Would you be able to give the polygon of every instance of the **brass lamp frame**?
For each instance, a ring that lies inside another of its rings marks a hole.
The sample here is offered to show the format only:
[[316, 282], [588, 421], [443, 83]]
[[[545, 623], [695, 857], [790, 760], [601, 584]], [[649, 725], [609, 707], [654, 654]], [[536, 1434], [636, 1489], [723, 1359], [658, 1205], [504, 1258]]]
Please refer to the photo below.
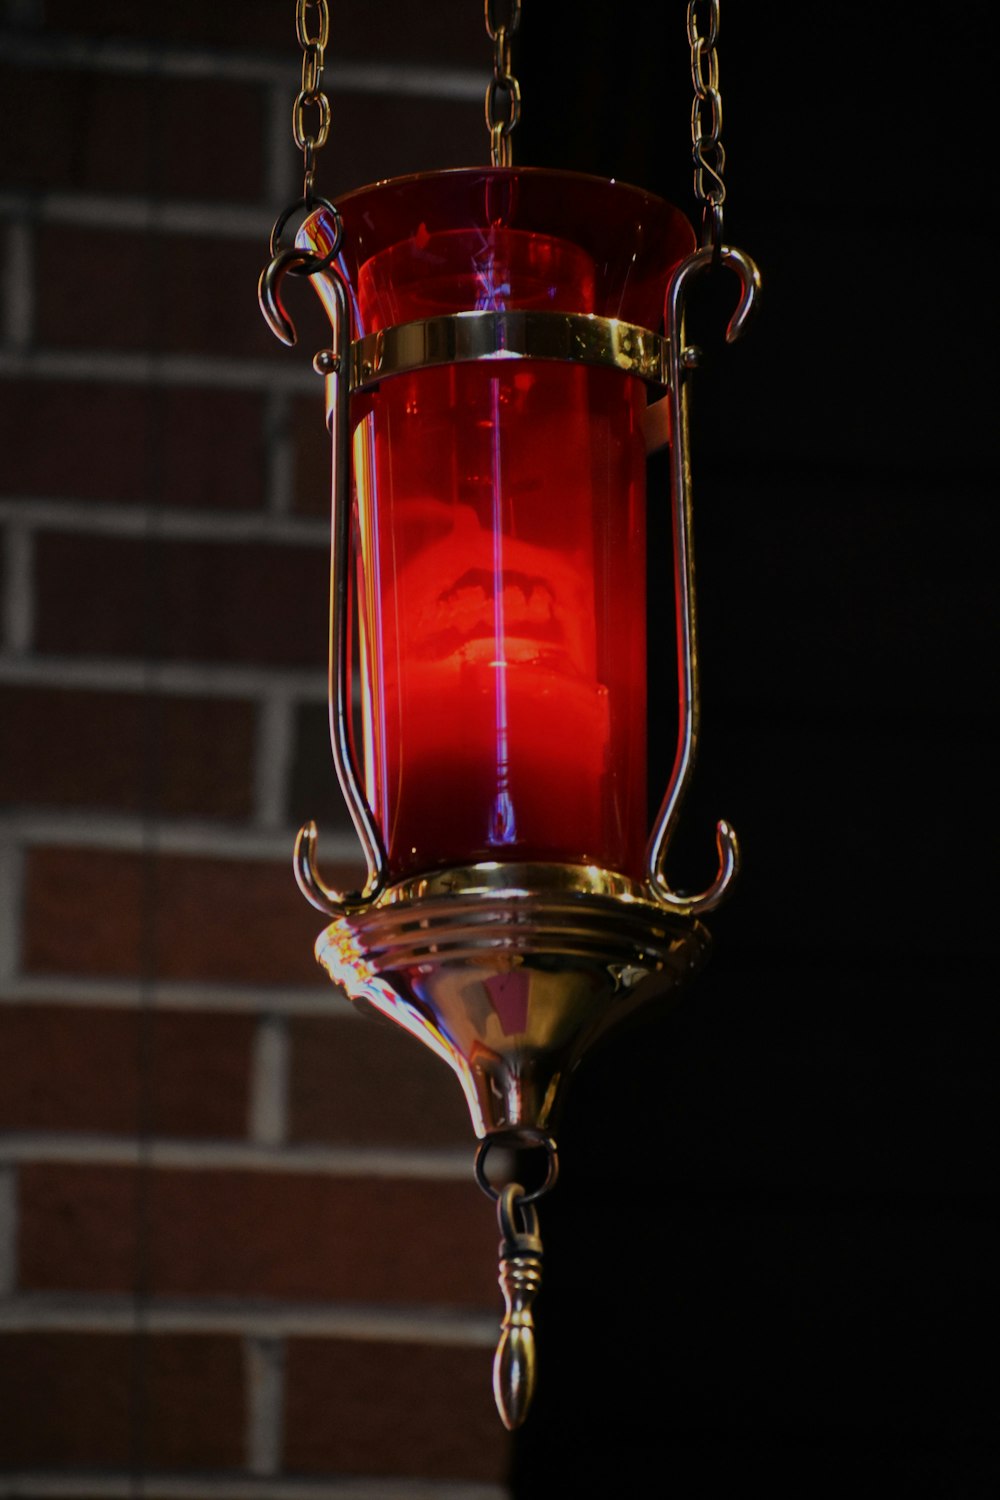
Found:
[[[448, 1061], [462, 1084], [478, 1136], [548, 1129], [561, 1081], [595, 1033], [651, 992], [671, 988], [705, 956], [709, 937], [697, 919], [720, 904], [739, 868], [737, 834], [725, 819], [717, 823], [718, 874], [704, 891], [689, 896], [672, 889], [662, 868], [695, 762], [700, 720], [688, 383], [700, 355], [685, 339], [684, 308], [691, 281], [718, 264], [737, 275], [740, 297], [725, 334], [730, 343], [742, 334], [761, 287], [757, 266], [743, 251], [723, 246], [694, 250], [674, 269], [665, 297], [665, 336], [613, 318], [546, 312], [461, 312], [393, 327], [352, 342], [348, 292], [330, 254], [313, 270], [332, 324], [332, 346], [315, 357], [314, 366], [325, 378], [326, 411], [333, 442], [329, 680], [331, 741], [336, 772], [364, 853], [368, 876], [360, 892], [337, 892], [325, 883], [318, 867], [316, 823], [309, 822], [299, 831], [294, 850], [294, 873], [305, 899], [333, 921], [316, 942], [316, 957], [352, 999], [373, 1006], [418, 1036]], [[679, 734], [671, 775], [649, 838], [643, 882], [588, 865], [480, 863], [389, 884], [387, 854], [358, 770], [350, 729], [351, 395], [406, 371], [439, 364], [502, 359], [557, 360], [616, 368], [667, 392], [646, 414], [665, 412], [671, 449], [671, 494], [679, 715]], [[526, 1030], [506, 1039], [489, 1035], [492, 1006], [481, 998], [483, 980], [515, 968], [531, 975]], [[283, 342], [295, 342], [295, 330], [281, 300], [282, 277], [307, 255], [291, 249], [275, 255], [261, 279], [261, 303], [269, 323]], [[478, 1007], [459, 977], [464, 972], [480, 987]], [[470, 1021], [470, 1008], [481, 1013], [478, 1027]]]
[[[653, 996], [671, 992], [702, 964], [710, 942], [700, 917], [720, 904], [739, 868], [737, 834], [725, 819], [717, 823], [718, 870], [707, 889], [689, 896], [671, 888], [663, 865], [694, 766], [700, 719], [688, 387], [700, 354], [685, 339], [684, 308], [691, 282], [709, 268], [721, 265], [737, 276], [740, 296], [725, 335], [730, 343], [741, 335], [761, 289], [758, 268], [742, 251], [725, 246], [696, 249], [675, 268], [666, 291], [663, 335], [613, 318], [546, 312], [462, 312], [392, 327], [352, 342], [348, 291], [334, 263], [336, 243], [321, 260], [298, 248], [275, 252], [260, 281], [260, 304], [273, 331], [287, 344], [296, 333], [281, 300], [281, 282], [289, 269], [312, 274], [332, 322], [332, 346], [316, 355], [313, 367], [325, 377], [326, 412], [333, 443], [329, 672], [331, 745], [337, 775], [364, 853], [368, 875], [360, 892], [337, 892], [325, 883], [318, 867], [316, 823], [301, 828], [293, 851], [295, 876], [304, 897], [331, 921], [316, 941], [316, 958], [355, 1004], [376, 1010], [417, 1037], [452, 1067], [465, 1095], [480, 1144], [476, 1177], [497, 1200], [501, 1230], [501, 1283], [507, 1303], [494, 1370], [494, 1388], [501, 1415], [509, 1427], [518, 1425], [527, 1410], [535, 1380], [531, 1301], [539, 1285], [541, 1246], [532, 1199], [553, 1182], [557, 1165], [552, 1130], [564, 1081], [594, 1038]], [[426, 873], [390, 884], [386, 848], [364, 790], [352, 743], [350, 686], [350, 605], [352, 474], [350, 396], [401, 373], [438, 364], [500, 360], [558, 360], [617, 369], [666, 393], [647, 408], [647, 447], [670, 443], [679, 730], [671, 776], [650, 834], [642, 881], [590, 865], [485, 862]], [[496, 1140], [545, 1146], [550, 1172], [542, 1188], [519, 1199], [493, 1188], [485, 1172], [485, 1153]], [[497, 1002], [505, 992], [517, 996], [514, 1008]]]
[[[286, 273], [311, 276], [332, 321], [332, 347], [315, 356], [314, 367], [325, 377], [327, 416], [333, 442], [330, 645], [331, 738], [335, 768], [367, 862], [361, 891], [337, 892], [325, 883], [318, 868], [316, 824], [306, 823], [295, 841], [294, 868], [302, 894], [331, 921], [316, 943], [316, 957], [354, 1002], [373, 1007], [420, 1038], [449, 1064], [462, 1083], [480, 1145], [475, 1164], [478, 1184], [498, 1202], [500, 1285], [506, 1302], [494, 1367], [494, 1394], [506, 1426], [521, 1424], [536, 1380], [532, 1302], [540, 1286], [542, 1250], [534, 1201], [555, 1182], [558, 1159], [549, 1131], [564, 1080], [592, 1038], [651, 994], [672, 990], [704, 957], [709, 937], [698, 918], [718, 905], [739, 870], [736, 833], [725, 819], [717, 824], [718, 871], [707, 889], [692, 896], [672, 889], [663, 866], [694, 764], [700, 719], [687, 383], [700, 355], [684, 338], [684, 308], [690, 282], [710, 266], [735, 272], [741, 293], [725, 335], [731, 343], [742, 333], [760, 290], [760, 276], [751, 258], [723, 243], [724, 164], [718, 61], [719, 0], [687, 0], [687, 27], [694, 94], [691, 123], [695, 194], [703, 210], [702, 246], [676, 265], [666, 291], [663, 335], [613, 318], [537, 311], [465, 312], [393, 326], [351, 343], [350, 298], [337, 266], [343, 228], [339, 211], [315, 192], [315, 157], [329, 135], [330, 105], [321, 83], [329, 26], [327, 0], [299, 1], [295, 28], [302, 51], [302, 81], [293, 112], [293, 138], [303, 157], [303, 195], [277, 218], [270, 237], [271, 259], [258, 284], [260, 307], [277, 338], [295, 344], [295, 330], [280, 297]], [[387, 851], [359, 776], [351, 734], [350, 674], [352, 457], [349, 397], [385, 379], [430, 366], [503, 359], [558, 360], [613, 368], [666, 392], [645, 409], [647, 452], [669, 440], [679, 715], [678, 740], [668, 785], [649, 837], [640, 880], [586, 864], [485, 862], [426, 873], [390, 884]], [[520, 0], [511, 0], [501, 19], [487, 0], [484, 23], [495, 52], [485, 103], [493, 169], [513, 167], [510, 137], [520, 114], [520, 86], [512, 71], [511, 38], [520, 21]], [[491, 1143], [501, 1139], [545, 1147], [549, 1166], [543, 1184], [529, 1191], [513, 1179], [496, 1188], [484, 1166]], [[304, 225], [293, 246], [281, 247], [282, 230], [299, 209], [311, 216], [325, 250], [316, 254]]]

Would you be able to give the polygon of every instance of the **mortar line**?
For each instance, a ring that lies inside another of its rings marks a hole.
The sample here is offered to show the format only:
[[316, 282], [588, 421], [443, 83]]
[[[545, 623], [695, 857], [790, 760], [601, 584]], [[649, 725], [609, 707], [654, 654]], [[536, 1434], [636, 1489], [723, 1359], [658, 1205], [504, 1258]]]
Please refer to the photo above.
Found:
[[34, 289], [32, 247], [33, 236], [29, 224], [14, 222], [7, 227], [3, 293], [4, 299], [4, 338], [12, 349], [26, 349], [31, 345], [34, 323]]
[[7, 516], [3, 552], [4, 585], [3, 590], [3, 640], [5, 653], [16, 658], [24, 658], [31, 650], [34, 631], [33, 569], [34, 563], [34, 540], [27, 516], [23, 513], [15, 516]]
[[136, 1138], [69, 1133], [19, 1132], [0, 1135], [0, 1164], [39, 1163], [133, 1168], [139, 1165], [192, 1172], [225, 1171], [347, 1178], [369, 1178], [447, 1182], [472, 1182], [472, 1150], [303, 1145], [268, 1147], [242, 1141], [154, 1137], [141, 1144]]
[[[489, 1348], [496, 1342], [496, 1321], [492, 1311], [407, 1305], [366, 1305], [216, 1297], [176, 1298], [153, 1295], [149, 1307], [151, 1332], [238, 1334], [250, 1339], [269, 1340], [324, 1337], [356, 1341], [417, 1343]], [[130, 1331], [130, 1299], [125, 1294], [49, 1293], [30, 1292], [13, 1297], [0, 1311], [0, 1330]]]
[[[264, 697], [273, 692], [284, 692], [292, 702], [325, 703], [327, 699], [327, 677], [320, 669], [297, 668], [275, 669], [213, 663], [167, 662], [158, 665], [156, 687], [158, 694], [234, 698]], [[0, 683], [134, 693], [143, 691], [146, 686], [146, 670], [142, 662], [134, 659], [45, 656], [16, 657], [0, 653]]]
[[[215, 541], [232, 544], [255, 544], [303, 546], [325, 551], [329, 544], [329, 526], [325, 520], [259, 511], [204, 511], [165, 507], [156, 514], [156, 535], [158, 540]], [[39, 496], [0, 497], [0, 520], [29, 530], [56, 530], [139, 538], [148, 534], [149, 522], [146, 507], [122, 503]]]
[[258, 1018], [253, 1045], [251, 1065], [248, 1129], [249, 1138], [255, 1145], [272, 1148], [286, 1146], [288, 1139], [288, 1107], [290, 1052], [287, 1019], [279, 1014], [266, 1014]]
[[246, 1371], [246, 1461], [248, 1470], [257, 1477], [275, 1476], [280, 1470], [284, 1444], [284, 1399], [285, 1349], [283, 1339], [255, 1334], [244, 1338], [244, 1359]]
[[0, 350], [0, 377], [6, 378], [144, 385], [154, 389], [180, 387], [242, 391], [267, 391], [278, 388], [297, 393], [314, 393], [317, 379], [310, 367], [259, 358], [241, 359], [199, 354], [161, 354], [36, 349], [24, 352]]
[[[213, 79], [252, 83], [275, 83], [287, 89], [298, 81], [301, 72], [290, 50], [287, 60], [250, 53], [223, 52], [205, 48], [150, 45], [114, 39], [91, 40], [49, 33], [43, 39], [6, 29], [0, 30], [0, 45], [9, 61], [20, 66], [91, 70], [145, 76], [155, 67], [158, 76], [168, 79]], [[480, 103], [485, 89], [486, 70], [398, 62], [362, 63], [338, 57], [324, 67], [326, 86], [336, 93], [363, 93]]]

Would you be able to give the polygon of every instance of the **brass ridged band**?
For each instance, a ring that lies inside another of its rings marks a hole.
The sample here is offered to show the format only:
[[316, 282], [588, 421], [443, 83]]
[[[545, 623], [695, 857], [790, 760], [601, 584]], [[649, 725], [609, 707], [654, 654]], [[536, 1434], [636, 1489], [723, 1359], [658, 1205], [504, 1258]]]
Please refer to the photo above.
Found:
[[600, 967], [623, 966], [631, 970], [676, 969], [681, 978], [706, 945], [707, 933], [698, 923], [675, 918], [646, 903], [624, 904], [608, 897], [543, 895], [512, 897], [510, 893], [484, 893], [429, 898], [393, 906], [373, 906], [366, 912], [333, 924], [317, 939], [318, 960], [326, 966], [333, 945], [343, 958], [345, 938], [371, 974], [395, 968], [409, 970], [431, 962], [480, 966], [508, 955], [499, 967], [508, 968], [511, 955], [520, 955], [515, 964], [533, 955], [556, 955]]
[[710, 940], [704, 927], [632, 894], [600, 891], [602, 873], [587, 867], [551, 867], [553, 878], [546, 884], [543, 866], [506, 867], [495, 888], [487, 882], [494, 865], [439, 873], [433, 888], [421, 890], [418, 881], [386, 890], [374, 901], [335, 920], [318, 938], [315, 955], [334, 981], [365, 1008], [373, 1008], [419, 1038], [453, 1069], [463, 1088], [477, 1136], [549, 1134], [563, 1083], [582, 1052], [605, 1030], [654, 995], [670, 995], [702, 963]]
[[355, 341], [351, 347], [351, 391], [362, 390], [391, 376], [435, 366], [484, 360], [523, 359], [571, 362], [616, 369], [651, 384], [665, 387], [668, 383], [668, 343], [660, 334], [618, 319], [547, 311], [466, 311], [393, 326]]

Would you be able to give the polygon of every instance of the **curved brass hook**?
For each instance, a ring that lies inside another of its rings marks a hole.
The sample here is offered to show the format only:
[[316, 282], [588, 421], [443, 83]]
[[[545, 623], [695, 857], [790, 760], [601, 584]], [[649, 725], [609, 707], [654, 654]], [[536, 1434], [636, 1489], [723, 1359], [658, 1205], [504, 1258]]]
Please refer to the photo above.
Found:
[[700, 916], [716, 908], [725, 898], [732, 882], [739, 872], [741, 861], [740, 846], [734, 829], [727, 819], [720, 819], [716, 825], [716, 847], [718, 859], [717, 873], [710, 885], [700, 893], [690, 896], [674, 892], [659, 868], [650, 870], [648, 878], [650, 891], [658, 904], [679, 916]]
[[311, 259], [310, 252], [291, 247], [275, 253], [261, 274], [258, 284], [258, 299], [261, 311], [271, 331], [281, 342], [290, 347], [296, 345], [297, 337], [294, 325], [284, 305], [281, 293], [283, 279], [289, 271], [305, 266]]
[[300, 828], [295, 841], [293, 856], [293, 868], [296, 882], [301, 892], [314, 908], [326, 915], [336, 917], [344, 915], [347, 908], [344, 896], [335, 892], [325, 884], [318, 870], [317, 859], [318, 829], [313, 819]]
[[734, 271], [740, 279], [740, 300], [728, 323], [725, 336], [726, 342], [731, 344], [737, 341], [745, 331], [752, 312], [756, 309], [761, 289], [761, 275], [756, 263], [742, 251], [732, 247], [721, 247], [721, 264]]
[[671, 427], [671, 494], [674, 553], [674, 574], [680, 720], [677, 751], [668, 786], [647, 848], [647, 887], [657, 903], [679, 915], [692, 916], [712, 910], [724, 897], [739, 868], [739, 848], [734, 829], [725, 819], [716, 824], [716, 841], [719, 863], [715, 880], [701, 893], [689, 896], [674, 892], [664, 876], [662, 865], [694, 764], [700, 720], [700, 708], [693, 554], [691, 543], [692, 498], [690, 442], [686, 380], [690, 370], [684, 335], [684, 299], [689, 281], [706, 269], [720, 264], [735, 272], [740, 281], [740, 300], [727, 325], [726, 339], [730, 344], [742, 335], [761, 288], [760, 272], [751, 258], [733, 247], [721, 246], [717, 253], [709, 246], [691, 253], [675, 270], [666, 293], [665, 320], [669, 344]]
[[328, 887], [319, 872], [317, 859], [318, 833], [316, 822], [311, 820], [300, 828], [295, 841], [293, 856], [293, 868], [296, 882], [301, 892], [314, 908], [326, 915], [336, 918], [361, 910], [369, 905], [377, 892], [378, 882], [376, 878], [370, 877], [365, 889], [359, 892], [341, 893]]

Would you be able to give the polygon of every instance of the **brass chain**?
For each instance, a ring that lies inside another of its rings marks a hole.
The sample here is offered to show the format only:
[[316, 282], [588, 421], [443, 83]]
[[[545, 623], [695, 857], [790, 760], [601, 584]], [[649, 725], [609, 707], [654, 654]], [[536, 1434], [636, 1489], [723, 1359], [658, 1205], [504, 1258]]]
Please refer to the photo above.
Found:
[[296, 0], [296, 34], [303, 52], [301, 86], [294, 103], [292, 118], [292, 132], [295, 145], [303, 154], [303, 199], [309, 201], [313, 197], [315, 184], [315, 158], [328, 139], [331, 117], [330, 101], [322, 87], [324, 56], [329, 39], [329, 13], [327, 0]]
[[[703, 213], [702, 244], [718, 254], [723, 238], [723, 206], [726, 194], [724, 178], [725, 151], [721, 142], [722, 104], [719, 83], [719, 65], [716, 47], [719, 31], [719, 0], [689, 0], [687, 8], [687, 34], [691, 52], [691, 72], [694, 95], [692, 103], [691, 126], [694, 169], [694, 191]], [[705, 23], [703, 27], [698, 17], [703, 11]]]
[[495, 18], [496, 7], [493, 0], [483, 0], [486, 31], [494, 46], [493, 75], [488, 84], [485, 99], [485, 117], [490, 136], [492, 166], [509, 168], [513, 163], [511, 133], [516, 126], [520, 116], [521, 100], [519, 84], [512, 71], [511, 40], [520, 23], [521, 0], [504, 0], [507, 15], [497, 23]]
[[[316, 156], [328, 139], [331, 120], [330, 102], [322, 86], [325, 51], [329, 41], [329, 0], [296, 0], [296, 34], [303, 53], [301, 83], [292, 112], [292, 139], [303, 156], [303, 194], [279, 214], [272, 228], [269, 242], [270, 259], [258, 282], [258, 298], [263, 316], [276, 337], [289, 346], [296, 342], [296, 330], [282, 303], [281, 286], [286, 273], [309, 277], [327, 271], [339, 256], [342, 238], [342, 221], [335, 205], [315, 192]], [[307, 215], [323, 210], [326, 250], [320, 253], [300, 245], [295, 234], [288, 233], [293, 243], [281, 244], [287, 225], [300, 223], [303, 209]]]

